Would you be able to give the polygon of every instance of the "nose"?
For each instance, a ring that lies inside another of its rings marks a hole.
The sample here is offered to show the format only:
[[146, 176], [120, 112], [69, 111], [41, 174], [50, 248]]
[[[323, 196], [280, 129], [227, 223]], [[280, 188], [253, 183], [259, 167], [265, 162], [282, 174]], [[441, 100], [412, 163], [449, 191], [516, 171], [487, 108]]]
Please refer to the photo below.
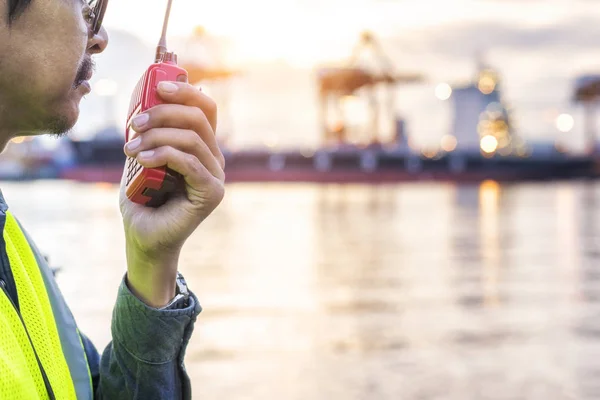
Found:
[[89, 39], [88, 44], [88, 52], [92, 54], [99, 54], [103, 52], [106, 48], [108, 44], [108, 35], [106, 30], [102, 26], [99, 32]]

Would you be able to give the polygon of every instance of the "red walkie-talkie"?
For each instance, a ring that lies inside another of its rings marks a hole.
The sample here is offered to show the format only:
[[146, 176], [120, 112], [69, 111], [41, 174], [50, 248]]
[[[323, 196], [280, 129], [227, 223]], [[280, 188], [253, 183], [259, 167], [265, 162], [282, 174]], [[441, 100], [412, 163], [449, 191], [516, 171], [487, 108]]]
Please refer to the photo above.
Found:
[[[159, 42], [156, 53], [155, 63], [150, 66], [138, 83], [133, 93], [128, 114], [125, 137], [126, 142], [130, 141], [131, 121], [135, 116], [159, 104], [163, 103], [157, 93], [157, 85], [162, 81], [172, 81], [187, 82], [188, 75], [187, 71], [177, 65], [177, 54], [167, 51], [166, 42], [166, 37], [171, 8], [173, 0], [168, 0], [168, 4], [163, 27], [162, 35]], [[129, 199], [136, 203], [152, 207], [159, 207], [167, 201], [170, 194], [176, 190], [180, 175], [166, 167], [146, 168], [140, 165], [135, 158], [128, 157], [125, 166], [127, 174], [125, 178], [126, 194]]]

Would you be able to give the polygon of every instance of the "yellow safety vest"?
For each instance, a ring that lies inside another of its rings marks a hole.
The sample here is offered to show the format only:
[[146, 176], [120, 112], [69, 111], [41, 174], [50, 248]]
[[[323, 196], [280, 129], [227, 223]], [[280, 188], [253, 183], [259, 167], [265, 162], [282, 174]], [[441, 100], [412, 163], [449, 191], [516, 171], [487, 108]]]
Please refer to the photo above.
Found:
[[30, 400], [43, 399], [71, 400], [80, 399], [92, 400], [93, 396], [89, 369], [80, 336], [72, 316], [65, 303], [47, 266], [16, 220], [8, 210], [0, 210], [0, 224], [3, 228], [3, 234], [0, 240], [0, 263], [8, 263], [17, 291], [18, 306], [8, 295], [5, 281], [0, 282], [0, 345], [0, 399]]

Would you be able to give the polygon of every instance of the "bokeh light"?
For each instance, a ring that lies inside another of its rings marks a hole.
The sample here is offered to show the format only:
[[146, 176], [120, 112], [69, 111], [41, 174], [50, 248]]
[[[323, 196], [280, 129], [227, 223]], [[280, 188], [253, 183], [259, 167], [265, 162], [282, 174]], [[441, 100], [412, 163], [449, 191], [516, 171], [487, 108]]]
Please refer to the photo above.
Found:
[[480, 142], [480, 146], [482, 151], [488, 154], [494, 153], [496, 150], [498, 146], [498, 141], [494, 136], [490, 135], [487, 135], [482, 138]]
[[488, 95], [490, 94], [495, 90], [496, 86], [496, 82], [493, 77], [486, 75], [484, 75], [480, 80], [478, 86], [479, 90], [484, 94]]
[[452, 93], [452, 89], [450, 85], [446, 83], [442, 83], [438, 85], [437, 84], [435, 91], [435, 95], [438, 99], [443, 101], [447, 100], [451, 97]]
[[556, 118], [556, 125], [557, 129], [561, 132], [566, 133], [570, 132], [574, 127], [575, 122], [573, 117], [569, 114], [565, 114], [563, 113]]
[[451, 152], [455, 150], [457, 146], [457, 138], [451, 135], [444, 135], [441, 140], [441, 147], [444, 151], [449, 152]]

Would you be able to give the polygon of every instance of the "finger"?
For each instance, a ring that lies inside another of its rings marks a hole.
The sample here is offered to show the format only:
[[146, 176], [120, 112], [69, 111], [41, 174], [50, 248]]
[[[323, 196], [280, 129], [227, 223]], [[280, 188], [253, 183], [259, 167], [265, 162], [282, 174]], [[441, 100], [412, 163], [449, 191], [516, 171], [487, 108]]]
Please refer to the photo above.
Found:
[[222, 182], [224, 181], [224, 174], [221, 176], [214, 176], [197, 157], [191, 154], [182, 152], [182, 151], [169, 146], [164, 146], [139, 153], [136, 158], [141, 165], [147, 168], [153, 168], [165, 166], [182, 175], [188, 185], [194, 188], [198, 188], [203, 185], [213, 182], [215, 180]]
[[[202, 110], [196, 107], [173, 104], [163, 104], [155, 107], [135, 117], [132, 122], [132, 126], [136, 132], [142, 133], [154, 128], [170, 128], [183, 129], [195, 131], [208, 146], [217, 159], [224, 158], [222, 153], [218, 145], [215, 135], [209, 122]], [[136, 137], [138, 135], [133, 135], [132, 139]]]
[[168, 82], [164, 81], [159, 83], [158, 88], [158, 92], [161, 98], [168, 103], [185, 105], [200, 108], [206, 116], [214, 132], [216, 132], [217, 122], [217, 105], [212, 99], [190, 84], [181, 82]]
[[154, 128], [139, 136], [126, 144], [124, 150], [126, 155], [130, 157], [135, 157], [141, 152], [158, 148], [160, 147], [169, 146], [188, 154], [191, 154], [198, 158], [213, 175], [218, 176], [222, 175], [224, 167], [224, 161], [216, 157], [209, 148], [195, 132], [190, 130], [167, 128]]

